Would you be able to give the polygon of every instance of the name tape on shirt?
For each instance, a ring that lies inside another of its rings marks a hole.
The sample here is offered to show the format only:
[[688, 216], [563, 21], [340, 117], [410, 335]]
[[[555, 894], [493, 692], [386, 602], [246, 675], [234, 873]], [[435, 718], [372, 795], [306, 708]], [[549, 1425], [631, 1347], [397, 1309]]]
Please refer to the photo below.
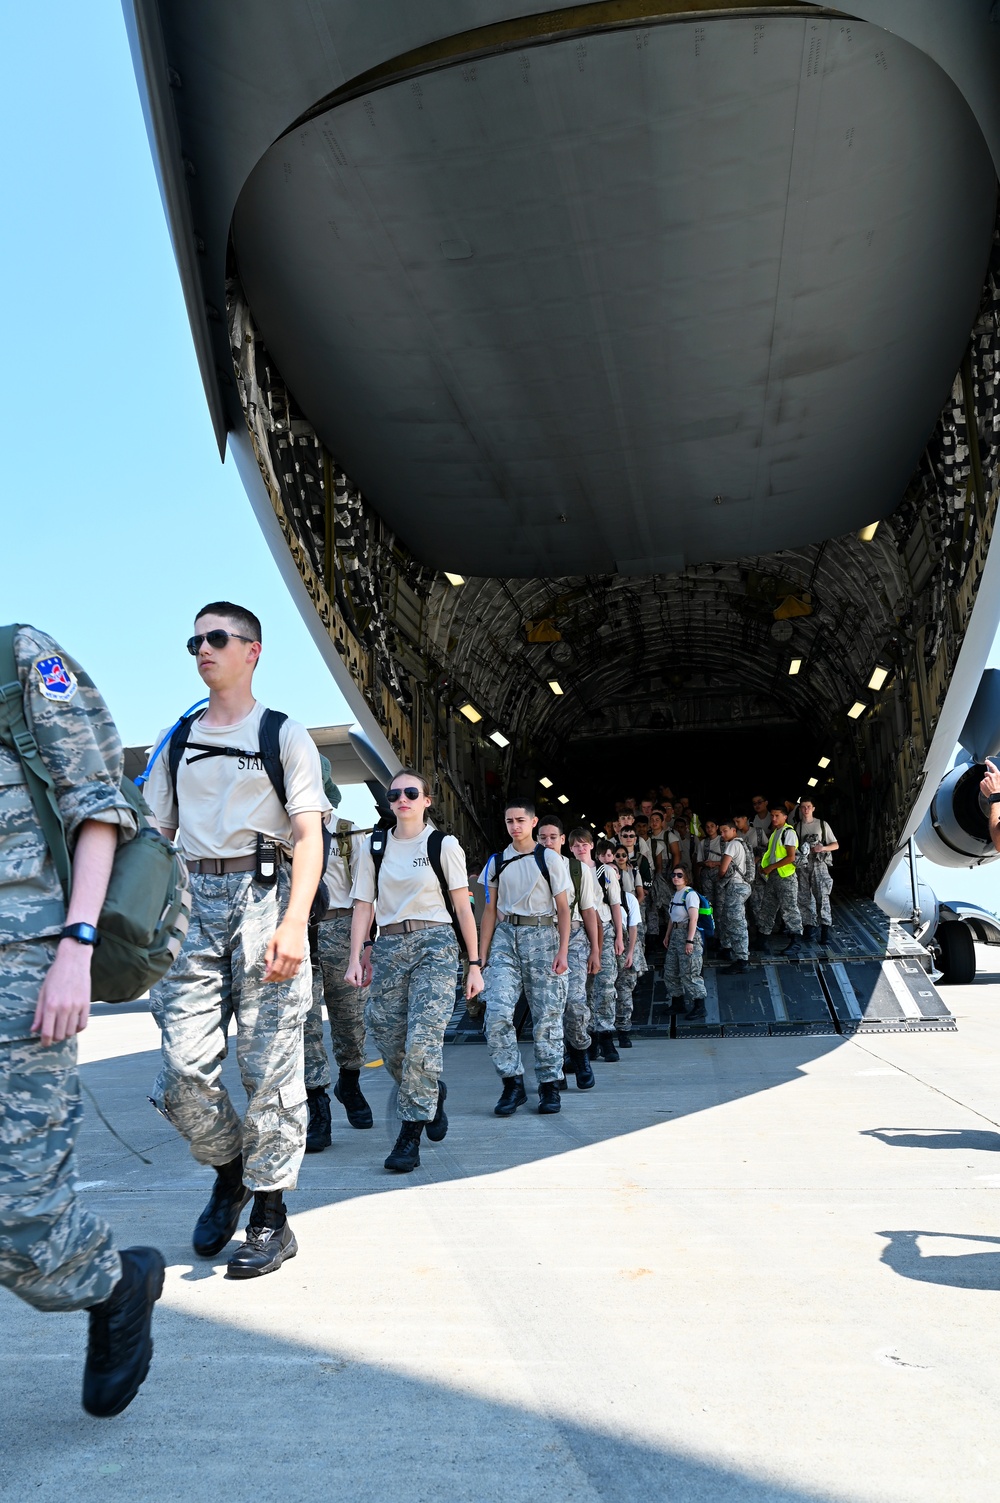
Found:
[[59, 655], [51, 655], [36, 662], [34, 667], [40, 679], [40, 692], [45, 699], [56, 702], [68, 702], [75, 696], [78, 686], [77, 679]]

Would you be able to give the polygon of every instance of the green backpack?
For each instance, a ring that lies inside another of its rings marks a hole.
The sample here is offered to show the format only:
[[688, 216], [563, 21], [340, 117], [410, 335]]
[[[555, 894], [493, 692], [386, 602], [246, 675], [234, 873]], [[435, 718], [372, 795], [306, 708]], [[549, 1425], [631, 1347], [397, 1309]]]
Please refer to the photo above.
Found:
[[[136, 814], [139, 827], [136, 837], [117, 848], [104, 905], [97, 924], [101, 942], [94, 949], [92, 964], [92, 1000], [115, 1003], [136, 1000], [167, 972], [179, 953], [189, 925], [191, 902], [187, 870], [175, 847], [150, 824], [151, 813], [141, 793], [128, 778], [122, 778], [121, 791]], [[68, 904], [72, 867], [54, 783], [24, 718], [23, 696], [12, 645], [17, 625], [0, 628], [0, 740], [20, 757], [28, 791], [47, 843]]]

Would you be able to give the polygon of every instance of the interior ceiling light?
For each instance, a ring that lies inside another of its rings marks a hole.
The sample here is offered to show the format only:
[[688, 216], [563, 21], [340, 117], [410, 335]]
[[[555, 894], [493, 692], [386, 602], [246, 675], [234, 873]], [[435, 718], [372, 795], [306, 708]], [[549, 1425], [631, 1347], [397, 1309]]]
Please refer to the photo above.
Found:
[[509, 739], [504, 736], [499, 730], [496, 730], [489, 735], [489, 740], [501, 748], [505, 748], [510, 744]]
[[540, 785], [547, 789], [553, 787], [552, 780], [544, 776], [539, 779]]
[[464, 585], [465, 581], [464, 577], [458, 574], [443, 570], [445, 579], [453, 586], [458, 587]]
[[548, 685], [553, 694], [559, 696], [563, 694], [564, 692], [558, 680], [553, 679], [548, 681]]
[[795, 658], [791, 660], [789, 668], [789, 676], [795, 676], [800, 672], [802, 664], [802, 658]]
[[865, 542], [869, 542], [873, 540], [879, 525], [877, 521], [860, 529], [857, 534], [859, 540]]
[[568, 804], [569, 800], [567, 796], [561, 794], [558, 798], [558, 802], [564, 805]]
[[807, 785], [811, 788], [815, 788], [818, 784], [818, 780], [816, 777], [812, 777], [807, 780]]
[[864, 714], [867, 707], [862, 701], [855, 701], [847, 712], [848, 717], [854, 719], [858, 719]]
[[889, 676], [890, 670], [878, 664], [874, 669], [868, 683], [868, 688], [874, 691], [881, 690]]
[[818, 766], [822, 769], [829, 767], [831, 759], [825, 756], [819, 759]]
[[474, 725], [483, 719], [482, 714], [470, 703], [466, 703], [460, 707], [460, 713]]

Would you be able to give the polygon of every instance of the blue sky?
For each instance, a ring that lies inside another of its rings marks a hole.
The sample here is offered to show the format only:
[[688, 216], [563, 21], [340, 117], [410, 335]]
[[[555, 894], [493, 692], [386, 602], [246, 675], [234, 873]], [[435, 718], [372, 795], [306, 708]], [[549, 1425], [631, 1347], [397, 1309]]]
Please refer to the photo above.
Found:
[[[122, 15], [116, 0], [83, 5], [62, 0], [44, 7], [6, 5], [2, 14], [6, 65], [0, 112], [5, 149], [0, 164], [0, 195], [7, 221], [0, 249], [3, 296], [2, 402], [7, 536], [22, 539], [5, 571], [3, 619], [31, 621], [49, 631], [83, 662], [108, 699], [126, 743], [146, 742], [201, 694], [200, 682], [184, 645], [195, 609], [212, 597], [250, 604], [264, 621], [265, 650], [255, 683], [259, 698], [314, 726], [352, 719], [296, 611], [254, 521], [233, 463], [220, 463], [204, 399], [142, 119]], [[1000, 869], [950, 873], [922, 862], [923, 873], [942, 897], [961, 896], [1000, 909]], [[364, 791], [345, 792], [344, 812], [366, 819], [372, 804]], [[990, 662], [1000, 666], [996, 643]]]

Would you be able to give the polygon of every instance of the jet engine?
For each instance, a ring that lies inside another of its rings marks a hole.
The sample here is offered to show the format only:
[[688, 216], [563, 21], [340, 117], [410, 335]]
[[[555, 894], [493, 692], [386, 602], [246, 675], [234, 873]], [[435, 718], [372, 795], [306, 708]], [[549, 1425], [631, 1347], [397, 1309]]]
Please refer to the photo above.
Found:
[[1000, 749], [1000, 670], [989, 669], [984, 674], [960, 737], [964, 755], [944, 777], [917, 832], [916, 841], [922, 853], [934, 863], [947, 867], [973, 867], [995, 859], [999, 855], [989, 836], [988, 805], [978, 788], [986, 770], [985, 759], [995, 757]]

